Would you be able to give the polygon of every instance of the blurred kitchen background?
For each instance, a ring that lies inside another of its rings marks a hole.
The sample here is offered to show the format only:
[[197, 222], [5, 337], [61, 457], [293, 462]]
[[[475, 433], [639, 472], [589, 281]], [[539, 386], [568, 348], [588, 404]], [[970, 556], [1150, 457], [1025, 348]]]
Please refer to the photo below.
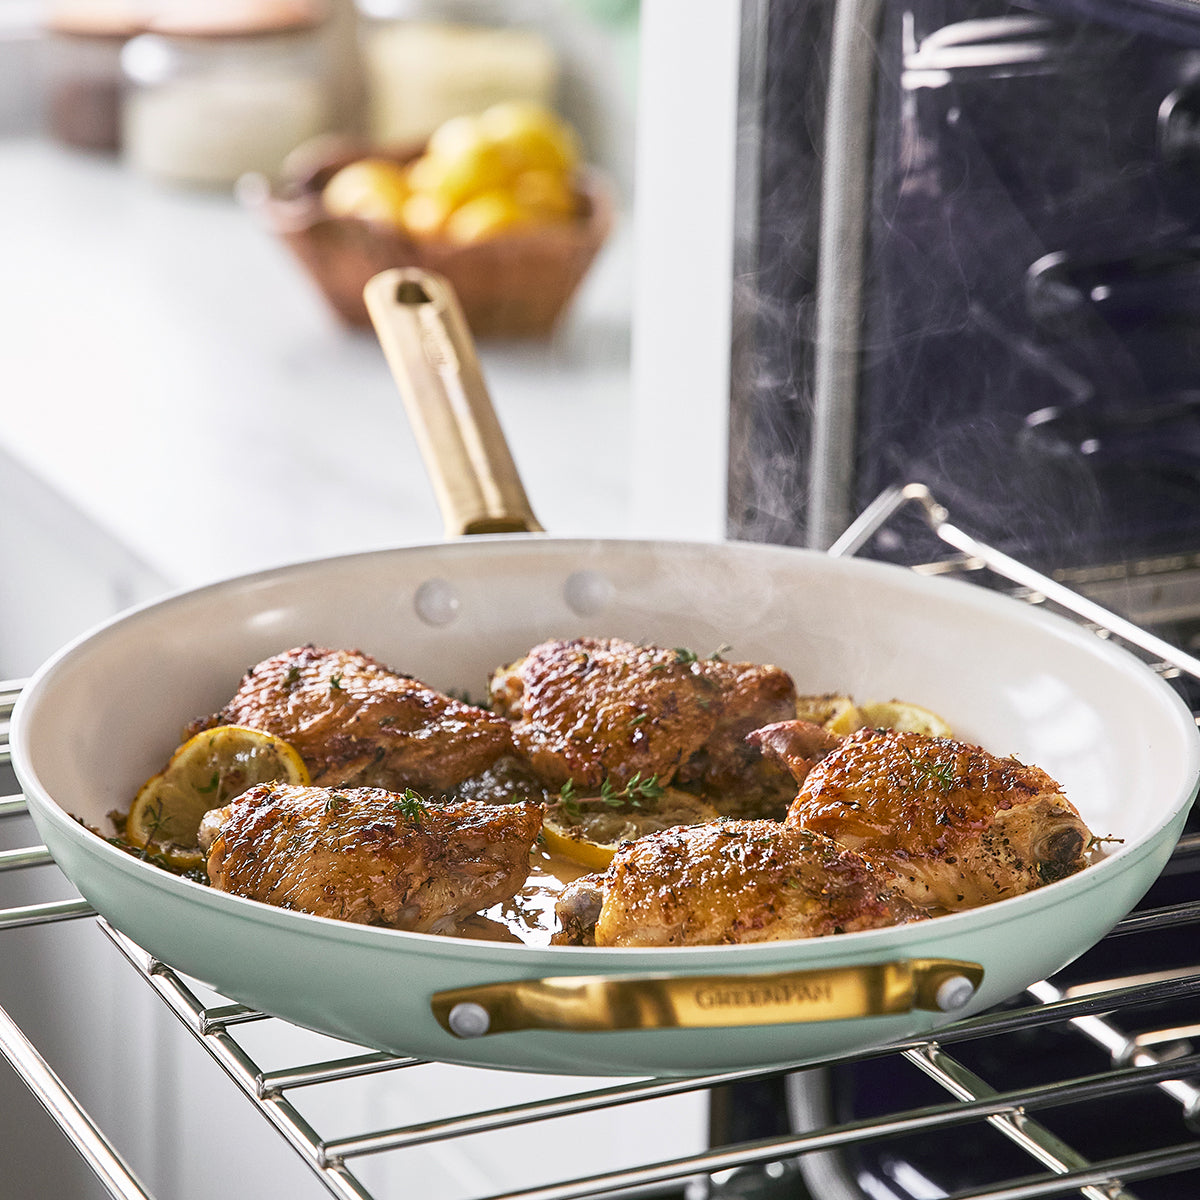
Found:
[[[298, 178], [287, 156], [318, 157], [338, 134], [365, 147], [418, 142], [447, 118], [513, 95], [548, 107], [576, 132], [579, 157], [603, 178], [611, 220], [574, 290], [539, 337], [492, 337], [484, 366], [545, 524], [559, 532], [624, 528], [625, 422], [628, 411], [633, 170], [638, 8], [629, 0], [326, 4], [286, 0], [157, 5], [89, 0], [67, 4], [0, 0], [0, 180], [3, 184], [4, 369], [0, 483], [8, 501], [0, 546], [7, 568], [0, 600], [0, 674], [28, 673], [55, 647], [111, 608], [161, 590], [298, 558], [441, 536], [432, 495], [372, 332], [343, 320], [266, 212], [238, 191], [248, 174], [279, 187]], [[542, 452], [542, 433], [552, 431], [557, 453]]]
[[[374, 334], [339, 310], [322, 273], [303, 258], [309, 226], [289, 212], [311, 213], [331, 162], [387, 147], [406, 154], [449, 118], [513, 98], [536, 103], [565, 123], [594, 192], [547, 228], [542, 289], [558, 288], [555, 312], [529, 317], [502, 305], [481, 319], [483, 369], [536, 512], [554, 534], [599, 534], [723, 528], [722, 497], [670, 495], [655, 520], [633, 520], [663, 449], [651, 419], [643, 437], [634, 418], [633, 294], [670, 295], [676, 286], [654, 257], [635, 254], [639, 146], [640, 48], [649, 24], [671, 45], [691, 5], [658, 4], [658, 18], [631, 0], [332, 0], [200, 0], [195, 4], [0, 1], [0, 678], [27, 675], [58, 647], [116, 611], [172, 590], [290, 561], [443, 537], [431, 487]], [[0, 939], [0, 1001], [110, 1135], [157, 1197], [323, 1196], [323, 1187], [243, 1100], [88, 920], [5, 931]], [[368, 1163], [362, 1175], [380, 1195], [446, 1197], [495, 1191], [536, 1174], [552, 1178], [654, 1159], [669, 1151], [660, 1120], [648, 1128], [633, 1105], [552, 1146], [514, 1132]], [[701, 85], [676, 94], [670, 71], [656, 137], [696, 162], [696, 172], [670, 186], [681, 212], [729, 211], [731, 187], [720, 166], [733, 151], [728, 99], [705, 111], [715, 63], [727, 83], [736, 76], [736, 4], [715, 3], [675, 64]], [[0, 1195], [89, 1199], [107, 1194], [5, 1063], [0, 1063]], [[351, 1128], [405, 1123], [450, 1112], [466, 1087], [480, 1107], [555, 1093], [554, 1080], [432, 1069], [411, 1092], [369, 1082], [319, 1117]], [[674, 313], [728, 310], [727, 229], [700, 244], [722, 279], [712, 295], [684, 279]], [[671, 1154], [702, 1148], [707, 1134], [703, 1097], [668, 1102]], [[3, 908], [69, 894], [48, 870], [0, 878]], [[298, 1032], [281, 1056], [317, 1060], [337, 1053]], [[727, 356], [729, 346], [702, 340], [688, 354], [690, 371]], [[6, 821], [4, 847], [37, 840], [29, 825]], [[500, 291], [521, 300], [520, 262]], [[498, 267], [472, 268], [469, 244], [467, 277], [490, 278]], [[688, 421], [671, 440], [687, 456]]]

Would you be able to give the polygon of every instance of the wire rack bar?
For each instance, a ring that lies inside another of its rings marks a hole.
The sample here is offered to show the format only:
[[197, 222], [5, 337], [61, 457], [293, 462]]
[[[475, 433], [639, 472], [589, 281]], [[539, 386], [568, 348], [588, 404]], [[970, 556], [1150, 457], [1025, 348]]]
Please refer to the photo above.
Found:
[[[1120, 1095], [1136, 1087], [1179, 1088], [1176, 1098], [1190, 1108], [1196, 1092], [1178, 1077], [1200, 1073], [1200, 1055], [1189, 1055], [1163, 1062], [1093, 1014], [1136, 1004], [1153, 1004], [1200, 992], [1200, 971], [1178, 978], [1118, 986], [1081, 997], [1069, 997], [1045, 984], [1029, 991], [1037, 1003], [1014, 1012], [986, 1015], [947, 1030], [937, 1043], [916, 1040], [900, 1051], [913, 1063], [935, 1064], [944, 1077], [957, 1079], [956, 1101], [890, 1118], [854, 1122], [795, 1137], [767, 1139], [722, 1150], [488, 1198], [498, 1200], [576, 1200], [758, 1165], [809, 1152], [844, 1147], [868, 1140], [989, 1120], [1063, 1179], [1091, 1169], [1027, 1115], [1036, 1109]], [[731, 1082], [768, 1076], [773, 1072], [742, 1072], [685, 1081], [658, 1081], [614, 1087], [506, 1109], [488, 1110], [428, 1124], [369, 1132], [350, 1138], [322, 1140], [283, 1099], [284, 1091], [321, 1082], [422, 1065], [418, 1060], [374, 1054], [266, 1073], [228, 1035], [177, 976], [102, 922], [102, 928], [159, 988], [175, 1013], [208, 1047], [246, 1094], [259, 1102], [272, 1101], [265, 1114], [319, 1173], [332, 1174], [334, 1194], [365, 1195], [345, 1164], [348, 1158], [465, 1136]], [[1008, 1032], [1067, 1019], [1119, 1057], [1134, 1051], [1136, 1061], [1108, 1072], [1006, 1093], [961, 1090], [966, 1071], [946, 1054], [941, 1044]], [[894, 1046], [841, 1058], [840, 1062], [897, 1052]], [[1112, 1191], [1113, 1178], [1100, 1200], [1119, 1200], [1129, 1193]], [[1044, 1181], [1021, 1186], [1043, 1188]]]
[[969, 559], [982, 564], [1007, 580], [1042, 596], [1100, 629], [1116, 636], [1167, 664], [1200, 679], [1200, 659], [1000, 551], [975, 539], [951, 523], [947, 511], [923, 484], [913, 483], [886, 491], [877, 497], [831, 546], [828, 552], [833, 557], [851, 555], [866, 544], [883, 523], [903, 507], [910, 505], [918, 507], [930, 528], [937, 536]]
[[44, 924], [70, 919], [74, 919], [95, 916], [95, 911], [87, 902], [80, 899], [49, 902], [32, 905], [15, 907], [0, 911], [0, 930]]
[[[1029, 1105], [1016, 1105], [1010, 1109], [990, 1115], [987, 1120], [991, 1126], [1052, 1172], [1060, 1176], [1074, 1170], [1090, 1168], [1091, 1164], [1042, 1125], [1028, 1116]], [[906, 1058], [950, 1093], [965, 1102], [996, 1095], [995, 1090], [975, 1074], [947, 1055], [934, 1043], [918, 1050], [906, 1052]], [[1084, 1200], [1124, 1200], [1129, 1195], [1122, 1189], [1115, 1193], [1111, 1187], [1102, 1192], [1090, 1187], [1083, 1189]]]
[[204, 1006], [177, 973], [165, 967], [101, 920], [100, 925], [117, 946], [152, 985], [171, 1011], [202, 1044], [214, 1060], [257, 1107], [275, 1129], [318, 1174], [330, 1192], [347, 1200], [373, 1200], [371, 1194], [340, 1163], [324, 1168], [314, 1151], [321, 1146], [321, 1139], [295, 1107], [280, 1094], [259, 1097], [257, 1082], [261, 1073], [255, 1061], [222, 1025], [204, 1032]]
[[0, 851], [0, 872], [35, 866], [52, 865], [54, 860], [46, 848], [40, 845], [21, 849]]
[[291, 1089], [362, 1077], [392, 1070], [421, 1065], [422, 1060], [415, 1058], [401, 1058], [379, 1052], [374, 1052], [333, 1061], [260, 1072], [256, 1082], [256, 1094], [260, 1099]]
[[117, 1200], [152, 1200], [151, 1195], [91, 1118], [4, 1009], [0, 1007], [0, 1052], [15, 1069], [46, 1110], [64, 1131], [97, 1176]]
[[22, 815], [28, 812], [24, 796], [19, 794], [17, 795], [0, 798], [0, 818], [5, 817]]

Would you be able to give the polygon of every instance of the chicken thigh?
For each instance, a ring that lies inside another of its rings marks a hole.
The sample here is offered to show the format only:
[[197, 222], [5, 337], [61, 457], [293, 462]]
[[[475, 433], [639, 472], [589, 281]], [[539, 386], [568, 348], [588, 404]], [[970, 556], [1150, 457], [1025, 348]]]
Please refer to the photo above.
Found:
[[410, 677], [398, 674], [358, 651], [325, 649], [309, 645], [291, 649], [262, 661], [247, 672], [233, 698], [218, 712], [191, 725], [188, 735], [217, 724], [237, 724], [260, 730], [290, 743], [302, 757], [315, 784], [349, 787], [411, 788], [424, 793], [443, 791], [486, 769], [512, 749], [508, 722], [482, 709], [444, 695]]
[[887, 881], [866, 859], [823, 836], [768, 820], [726, 820], [703, 825], [672, 828], [624, 845], [603, 875], [586, 877], [565, 889], [558, 908], [565, 941], [592, 942], [598, 946], [669, 946], [744, 943], [813, 937], [892, 925], [922, 917], [920, 911], [889, 889]]
[[1084, 868], [1094, 837], [1059, 785], [1041, 769], [952, 740], [889, 730], [860, 730], [814, 763], [797, 762], [805, 776], [786, 818], [789, 826], [828, 836], [894, 874], [896, 888], [918, 906], [950, 910], [970, 908], [1020, 894]]
[[530, 803], [491, 805], [474, 802], [427, 804], [412, 795], [371, 788], [337, 789], [261, 783], [205, 817], [201, 838], [208, 844], [208, 874], [213, 887], [273, 905], [357, 923], [382, 925], [421, 932], [453, 932], [457, 920], [512, 897], [526, 880], [530, 867], [529, 854], [541, 825], [541, 806]]
[[778, 803], [781, 817], [791, 796], [790, 779], [773, 763], [765, 763], [759, 751], [744, 740], [749, 730], [794, 714], [795, 690], [791, 678], [779, 668], [700, 659], [690, 651], [638, 645], [619, 639], [580, 638], [543, 643], [492, 677], [491, 692], [494, 711], [513, 720], [513, 740], [539, 777], [555, 789], [570, 781], [584, 793], [608, 784], [620, 789], [636, 779], [684, 785], [698, 791], [719, 808], [726, 803]]

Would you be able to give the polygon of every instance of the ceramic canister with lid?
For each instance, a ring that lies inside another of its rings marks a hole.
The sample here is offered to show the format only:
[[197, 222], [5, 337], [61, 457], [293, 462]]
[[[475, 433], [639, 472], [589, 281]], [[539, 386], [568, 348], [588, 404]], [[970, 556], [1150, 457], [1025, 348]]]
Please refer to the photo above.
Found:
[[45, 74], [46, 116], [49, 133], [61, 143], [78, 148], [112, 153], [120, 147], [121, 52], [126, 43], [145, 28], [144, 5], [134, 0], [53, 0], [45, 10], [46, 43]]
[[547, 4], [517, 0], [358, 0], [368, 131], [373, 142], [380, 145], [401, 145], [422, 142], [449, 117], [478, 113], [499, 100], [522, 99], [553, 107], [561, 69], [557, 50], [547, 32]]
[[322, 38], [327, 9], [316, 0], [206, 0], [202, 3], [172, 3], [122, 50], [122, 64], [127, 85], [123, 114], [124, 153], [132, 167], [153, 178], [194, 185], [229, 186], [247, 172], [275, 173], [289, 152], [306, 140], [329, 129], [332, 117], [328, 56]]

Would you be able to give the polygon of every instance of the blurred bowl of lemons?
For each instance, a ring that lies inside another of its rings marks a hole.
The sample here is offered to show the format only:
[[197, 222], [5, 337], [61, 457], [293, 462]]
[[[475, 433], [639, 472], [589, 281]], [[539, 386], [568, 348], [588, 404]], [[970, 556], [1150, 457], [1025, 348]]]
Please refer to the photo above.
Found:
[[603, 174], [583, 162], [575, 130], [552, 110], [526, 101], [510, 101], [446, 121], [420, 147], [370, 148], [343, 138], [323, 139], [299, 148], [288, 160], [279, 184], [243, 190], [294, 254], [341, 319], [352, 325], [370, 325], [361, 291], [371, 277], [390, 267], [417, 266], [443, 274], [454, 286], [475, 337], [516, 338], [545, 337], [553, 332], [612, 228], [613, 194]]

